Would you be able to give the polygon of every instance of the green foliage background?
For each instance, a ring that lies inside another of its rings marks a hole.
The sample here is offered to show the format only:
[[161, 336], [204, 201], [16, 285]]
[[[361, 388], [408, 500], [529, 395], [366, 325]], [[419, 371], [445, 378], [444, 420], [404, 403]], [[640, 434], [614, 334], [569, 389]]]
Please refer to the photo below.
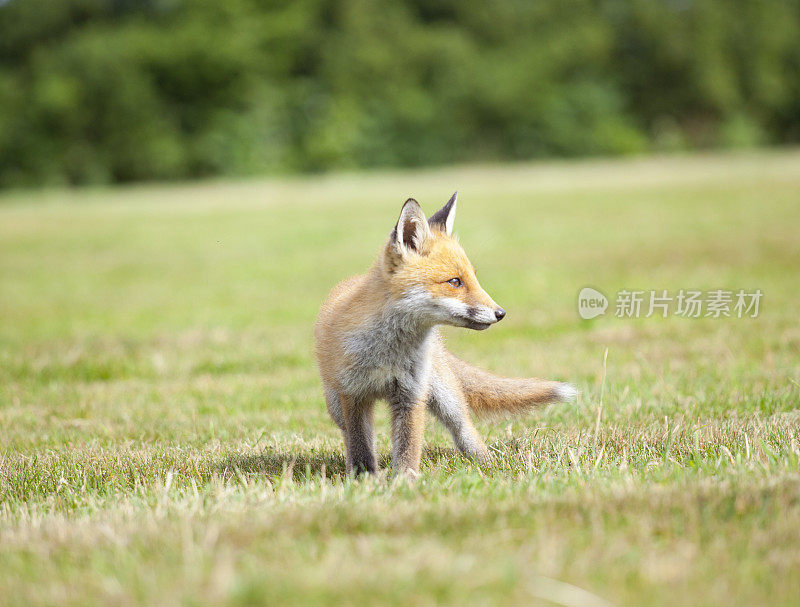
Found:
[[372, 0], [139, 0], [8, 0], [0, 3], [0, 185], [96, 183], [380, 166], [411, 166], [453, 162], [789, 143], [800, 141], [800, 0], [569, 0], [446, 0], [439, 2]]

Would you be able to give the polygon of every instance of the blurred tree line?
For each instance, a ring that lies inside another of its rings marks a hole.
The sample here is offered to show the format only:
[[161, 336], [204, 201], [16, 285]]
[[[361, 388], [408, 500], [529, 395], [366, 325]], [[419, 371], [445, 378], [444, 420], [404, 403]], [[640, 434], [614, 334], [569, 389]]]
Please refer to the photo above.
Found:
[[86, 183], [317, 170], [342, 167], [405, 166], [478, 160], [630, 153], [638, 151], [789, 143], [800, 141], [800, 0], [393, 0], [0, 0], [0, 184]]

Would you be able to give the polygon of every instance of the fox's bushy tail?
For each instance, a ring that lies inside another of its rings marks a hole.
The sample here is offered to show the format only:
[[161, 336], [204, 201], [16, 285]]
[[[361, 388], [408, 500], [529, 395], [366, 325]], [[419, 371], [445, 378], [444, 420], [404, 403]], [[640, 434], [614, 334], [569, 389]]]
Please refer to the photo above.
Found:
[[566, 383], [533, 378], [529, 379], [508, 378], [495, 375], [472, 366], [447, 351], [447, 362], [459, 382], [471, 410], [478, 414], [491, 414], [507, 412], [522, 412], [554, 402], [573, 400], [577, 393], [574, 387]]

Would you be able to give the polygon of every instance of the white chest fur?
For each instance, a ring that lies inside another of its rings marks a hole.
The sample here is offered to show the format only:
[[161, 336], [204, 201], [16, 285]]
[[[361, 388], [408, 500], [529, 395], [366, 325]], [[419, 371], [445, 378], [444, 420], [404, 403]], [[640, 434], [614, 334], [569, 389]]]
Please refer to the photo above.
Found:
[[344, 346], [348, 361], [339, 378], [342, 386], [347, 392], [355, 396], [373, 395], [379, 398], [388, 398], [397, 385], [407, 392], [417, 395], [427, 388], [430, 370], [433, 345], [438, 337], [433, 327], [420, 325], [412, 316], [401, 309], [394, 308], [386, 311], [364, 327], [346, 338]]

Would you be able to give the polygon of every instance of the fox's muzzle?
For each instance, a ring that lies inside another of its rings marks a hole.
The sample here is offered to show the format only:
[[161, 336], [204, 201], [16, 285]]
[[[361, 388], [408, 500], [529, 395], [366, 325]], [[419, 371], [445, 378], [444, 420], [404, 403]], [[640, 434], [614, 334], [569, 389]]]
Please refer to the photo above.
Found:
[[503, 319], [506, 314], [505, 310], [501, 308], [492, 309], [487, 307], [483, 308], [469, 307], [466, 311], [466, 318], [462, 318], [465, 327], [476, 330], [484, 330]]

